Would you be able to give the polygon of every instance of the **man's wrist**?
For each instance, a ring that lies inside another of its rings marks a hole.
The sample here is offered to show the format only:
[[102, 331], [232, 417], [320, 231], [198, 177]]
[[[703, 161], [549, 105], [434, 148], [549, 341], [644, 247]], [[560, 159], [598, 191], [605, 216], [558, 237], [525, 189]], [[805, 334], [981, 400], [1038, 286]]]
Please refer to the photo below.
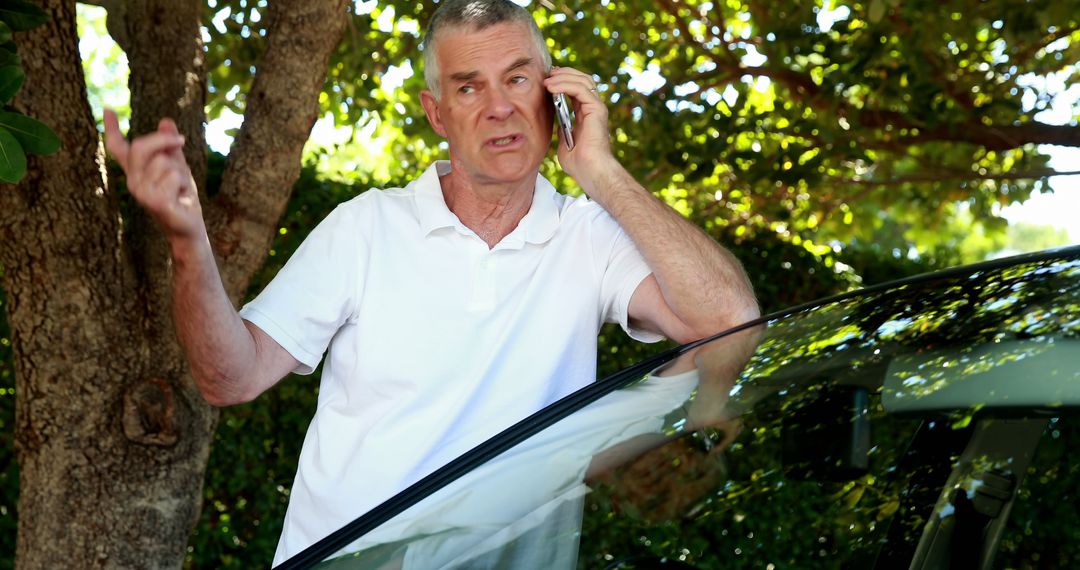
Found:
[[623, 166], [613, 156], [609, 156], [606, 160], [598, 161], [594, 164], [586, 178], [582, 183], [583, 190], [594, 200], [603, 204], [610, 196], [614, 192], [621, 188], [633, 183], [633, 179]]
[[208, 235], [204, 229], [200, 231], [177, 233], [166, 236], [169, 246], [171, 256], [175, 264], [183, 264], [197, 261], [208, 254], [212, 256]]

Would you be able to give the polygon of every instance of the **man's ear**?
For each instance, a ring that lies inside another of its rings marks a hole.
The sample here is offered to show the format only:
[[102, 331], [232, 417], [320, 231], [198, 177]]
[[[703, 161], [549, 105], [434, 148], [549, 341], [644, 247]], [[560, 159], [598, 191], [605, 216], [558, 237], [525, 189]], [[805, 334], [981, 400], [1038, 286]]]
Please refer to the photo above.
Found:
[[436, 133], [445, 138], [447, 137], [446, 131], [442, 122], [438, 102], [433, 93], [427, 90], [425, 90], [420, 93], [421, 102], [430, 125]]

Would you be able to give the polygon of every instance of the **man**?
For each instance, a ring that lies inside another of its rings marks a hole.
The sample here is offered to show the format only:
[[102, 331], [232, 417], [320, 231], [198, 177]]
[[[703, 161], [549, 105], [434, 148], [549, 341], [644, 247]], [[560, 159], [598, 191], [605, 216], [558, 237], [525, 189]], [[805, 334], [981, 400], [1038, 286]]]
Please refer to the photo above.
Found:
[[[228, 405], [252, 400], [289, 372], [310, 373], [328, 348], [317, 409], [306, 437], [275, 562], [281, 562], [510, 424], [594, 380], [597, 330], [604, 321], [616, 322], [640, 340], [692, 341], [758, 315], [748, 279], [732, 256], [635, 182], [611, 154], [606, 109], [590, 76], [569, 68], [552, 69], [544, 41], [528, 12], [506, 0], [444, 0], [431, 20], [425, 41], [425, 73], [429, 89], [420, 96], [431, 126], [449, 142], [449, 161], [435, 164], [405, 188], [368, 192], [338, 207], [313, 232], [264, 292], [237, 314], [224, 293], [207, 237], [193, 181], [180, 153], [182, 138], [166, 119], [157, 131], [127, 145], [110, 113], [107, 117], [107, 145], [127, 174], [131, 192], [159, 223], [169, 242], [174, 265], [174, 310], [177, 330], [201, 392], [212, 405]], [[574, 149], [559, 144], [558, 161], [592, 200], [560, 196], [538, 173], [552, 138], [551, 93], [564, 93], [575, 106]]]

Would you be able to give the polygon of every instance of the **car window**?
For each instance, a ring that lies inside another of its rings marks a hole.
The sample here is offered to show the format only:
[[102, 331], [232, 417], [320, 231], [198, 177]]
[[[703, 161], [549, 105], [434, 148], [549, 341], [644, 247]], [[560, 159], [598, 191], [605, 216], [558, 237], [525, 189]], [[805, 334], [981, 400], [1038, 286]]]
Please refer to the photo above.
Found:
[[[885, 288], [802, 309], [667, 355], [660, 366], [624, 376], [607, 392], [593, 388], [575, 411], [480, 464], [451, 464], [434, 492], [402, 494], [397, 516], [338, 541], [320, 568], [647, 568], [663, 562], [697, 568], [872, 567], [877, 561], [950, 556], [957, 544], [974, 551], [988, 543], [971, 529], [1000, 529], [1003, 567], [1040, 566], [1038, 556], [1076, 558], [1060, 529], [1042, 522], [1076, 500], [1069, 494], [1075, 471], [1067, 462], [1067, 411], [1080, 408], [1080, 261], [1048, 257], [1016, 265], [1004, 264]], [[1007, 492], [1000, 524], [964, 514], [981, 510], [998, 480], [1022, 485], [1015, 503]], [[1054, 535], [1060, 548], [1041, 554], [1030, 538]], [[1041, 435], [1038, 458], [1031, 459]]]
[[1001, 540], [994, 567], [999, 569], [1080, 568], [1080, 518], [1076, 513], [1077, 494], [1080, 489], [1080, 464], [1074, 460], [1075, 451], [1080, 448], [1080, 417], [1052, 417], [1045, 429], [1033, 462], [1028, 468], [1026, 480], [1020, 487]]

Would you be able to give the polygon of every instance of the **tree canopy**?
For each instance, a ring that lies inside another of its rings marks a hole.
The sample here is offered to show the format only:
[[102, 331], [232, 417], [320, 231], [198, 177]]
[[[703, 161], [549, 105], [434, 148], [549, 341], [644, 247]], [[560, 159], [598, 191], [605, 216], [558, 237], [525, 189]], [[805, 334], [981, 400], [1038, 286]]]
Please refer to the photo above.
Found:
[[[541, 1], [529, 4], [548, 38], [555, 62], [593, 72], [611, 106], [611, 123], [620, 156], [648, 186], [700, 223], [766, 229], [790, 241], [819, 244], [890, 240], [927, 249], [959, 245], [974, 224], [996, 238], [1004, 230], [1000, 209], [1046, 187], [1051, 170], [1038, 144], [1080, 145], [1075, 115], [1065, 124], [1047, 124], [1035, 118], [1077, 74], [1080, 5], [1075, 2], [905, 2], [878, 0], [857, 3], [790, 0], [773, 4], [665, 0], [616, 2]], [[424, 122], [417, 95], [422, 88], [419, 36], [434, 3], [359, 2], [334, 58], [321, 103], [340, 125], [373, 129], [389, 150], [383, 157], [373, 153], [367, 135], [359, 135], [354, 145], [332, 150], [337, 172], [346, 177], [358, 169], [388, 180], [403, 177], [437, 153], [439, 141]], [[265, 26], [259, 3], [241, 0], [209, 4], [210, 108], [241, 112]], [[971, 253], [976, 256], [1001, 245], [998, 240]], [[388, 81], [409, 74], [400, 88]]]

